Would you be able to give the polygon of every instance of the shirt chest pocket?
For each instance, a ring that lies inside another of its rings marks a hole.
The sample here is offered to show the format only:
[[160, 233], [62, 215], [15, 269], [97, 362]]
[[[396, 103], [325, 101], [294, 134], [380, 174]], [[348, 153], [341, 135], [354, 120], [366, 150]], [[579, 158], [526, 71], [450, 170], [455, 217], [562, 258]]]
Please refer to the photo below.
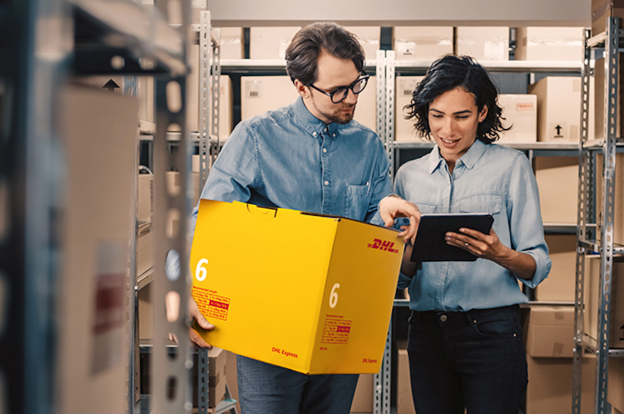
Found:
[[365, 220], [368, 210], [370, 202], [370, 185], [347, 185], [346, 200], [346, 206], [345, 217], [361, 221]]
[[458, 201], [457, 204], [459, 212], [464, 213], [489, 213], [493, 215], [500, 213], [502, 206], [502, 195], [495, 195], [487, 194], [485, 195], [476, 195], [464, 198]]

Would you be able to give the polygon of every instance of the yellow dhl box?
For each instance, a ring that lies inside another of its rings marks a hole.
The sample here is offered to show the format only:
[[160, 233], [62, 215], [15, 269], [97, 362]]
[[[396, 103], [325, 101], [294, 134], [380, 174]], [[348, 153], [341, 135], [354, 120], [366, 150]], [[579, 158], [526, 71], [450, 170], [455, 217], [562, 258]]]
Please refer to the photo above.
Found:
[[380, 370], [403, 251], [404, 244], [395, 230], [335, 216], [320, 215], [279, 208], [262, 208], [251, 204], [201, 200], [192, 247], [190, 268], [193, 278], [192, 294], [203, 314], [215, 327], [214, 331], [200, 332], [208, 343], [240, 355], [308, 374], [376, 373]]

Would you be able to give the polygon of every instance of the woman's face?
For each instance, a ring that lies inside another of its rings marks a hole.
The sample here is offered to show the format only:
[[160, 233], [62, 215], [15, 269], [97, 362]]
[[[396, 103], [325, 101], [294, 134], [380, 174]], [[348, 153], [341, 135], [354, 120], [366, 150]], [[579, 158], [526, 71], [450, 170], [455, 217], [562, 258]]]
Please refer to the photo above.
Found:
[[431, 132], [440, 150], [440, 154], [452, 168], [459, 158], [467, 152], [476, 139], [478, 124], [485, 119], [488, 109], [485, 105], [479, 114], [474, 95], [459, 87], [442, 94], [435, 98], [429, 106], [428, 119]]

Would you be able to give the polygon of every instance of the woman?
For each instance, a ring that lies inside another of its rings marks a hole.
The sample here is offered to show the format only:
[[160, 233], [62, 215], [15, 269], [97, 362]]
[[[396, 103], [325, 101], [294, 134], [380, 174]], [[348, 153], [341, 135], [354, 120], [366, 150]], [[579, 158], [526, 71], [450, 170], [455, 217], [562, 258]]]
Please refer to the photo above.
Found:
[[[497, 104], [497, 91], [487, 72], [470, 57], [446, 56], [435, 62], [414, 92], [409, 113], [420, 133], [435, 140], [436, 146], [428, 155], [402, 165], [396, 174], [395, 193], [407, 201], [415, 203], [422, 213], [493, 213], [494, 222], [489, 235], [468, 229], [446, 234], [446, 243], [465, 250], [479, 258], [473, 262], [426, 262], [420, 267], [410, 261], [412, 246], [408, 244], [403, 258], [399, 287], [409, 289], [411, 315], [409, 325], [408, 346], [413, 397], [417, 414], [462, 414], [466, 406], [468, 414], [517, 414], [527, 386], [527, 369], [520, 322], [519, 303], [528, 302], [517, 281], [534, 288], [549, 274], [550, 262], [544, 237], [536, 182], [528, 159], [522, 152], [492, 144], [505, 129], [501, 123], [501, 109]], [[388, 197], [382, 203], [397, 202]]]

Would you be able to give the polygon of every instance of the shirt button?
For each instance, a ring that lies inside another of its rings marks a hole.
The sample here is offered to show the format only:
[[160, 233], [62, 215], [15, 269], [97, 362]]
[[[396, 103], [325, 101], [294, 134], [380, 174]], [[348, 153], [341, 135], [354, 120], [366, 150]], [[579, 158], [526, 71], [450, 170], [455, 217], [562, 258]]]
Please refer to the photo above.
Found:
[[326, 186], [329, 185], [329, 181], [325, 181], [324, 183]]
[[326, 127], [325, 126], [324, 132], [328, 133], [326, 132], [328, 132], [328, 128]]
[[327, 149], [325, 148], [323, 148], [323, 153], [327, 153]]
[[441, 315], [440, 318], [441, 322], [444, 322], [448, 320], [446, 319], [448, 319], [446, 315]]
[[335, 138], [336, 136], [335, 132], [334, 134], [331, 135]]
[[317, 136], [317, 132], [313, 132], [312, 134], [313, 136]]

